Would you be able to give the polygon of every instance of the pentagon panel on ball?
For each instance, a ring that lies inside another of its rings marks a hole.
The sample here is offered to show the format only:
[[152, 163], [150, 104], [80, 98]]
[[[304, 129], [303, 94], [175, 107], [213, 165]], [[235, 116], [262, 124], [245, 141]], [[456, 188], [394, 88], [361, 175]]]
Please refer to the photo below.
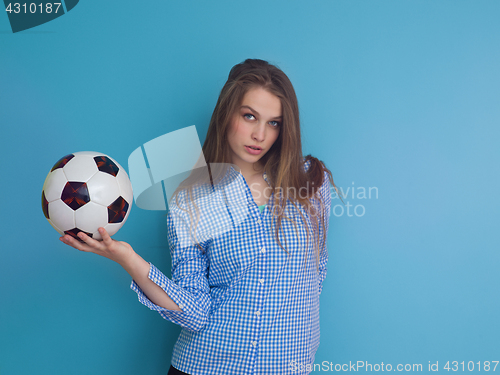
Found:
[[132, 185], [126, 172], [114, 159], [102, 153], [85, 151], [73, 153], [65, 156], [58, 160], [52, 167], [45, 180], [42, 191], [42, 210], [47, 220], [61, 235], [68, 234], [76, 238], [80, 230], [96, 240], [102, 239], [98, 231], [98, 227], [104, 227], [110, 235], [115, 234], [123, 225], [127, 219], [131, 208], [133, 197]]

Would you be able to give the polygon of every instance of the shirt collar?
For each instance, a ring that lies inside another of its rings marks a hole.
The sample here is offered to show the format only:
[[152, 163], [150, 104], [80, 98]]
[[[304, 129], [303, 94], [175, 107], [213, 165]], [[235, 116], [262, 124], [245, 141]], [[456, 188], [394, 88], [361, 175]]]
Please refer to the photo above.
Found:
[[262, 176], [263, 176], [264, 179], [269, 186], [271, 186], [271, 185], [268, 179], [267, 173], [268, 172], [264, 171]]

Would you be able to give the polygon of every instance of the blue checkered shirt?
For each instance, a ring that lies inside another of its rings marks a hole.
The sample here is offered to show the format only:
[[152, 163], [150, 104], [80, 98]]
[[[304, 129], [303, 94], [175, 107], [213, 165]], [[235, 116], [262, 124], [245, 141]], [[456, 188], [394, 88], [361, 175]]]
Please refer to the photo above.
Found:
[[[303, 206], [287, 204], [285, 214], [294, 221], [283, 220], [280, 240], [288, 252], [283, 251], [276, 240], [269, 205], [261, 212], [255, 203], [248, 185], [241, 174], [232, 170], [231, 183], [222, 184], [210, 194], [193, 194], [201, 215], [194, 233], [202, 250], [193, 242], [193, 223], [181, 206], [187, 206], [186, 199], [181, 193], [176, 205], [171, 202], [167, 219], [169, 244], [172, 260], [172, 279], [168, 278], [151, 263], [149, 278], [164, 290], [183, 311], [174, 311], [153, 304], [133, 280], [131, 287], [138, 295], [139, 301], [166, 319], [183, 327], [173, 351], [172, 366], [191, 375], [212, 374], [309, 374], [319, 343], [319, 298], [325, 276], [328, 257], [326, 243], [322, 241], [323, 231], [327, 231], [331, 202], [330, 185], [326, 173], [320, 191], [324, 206], [326, 227], [319, 227], [320, 249], [319, 264], [316, 255], [311, 220]], [[308, 244], [306, 230], [299, 211], [305, 216], [310, 237]]]

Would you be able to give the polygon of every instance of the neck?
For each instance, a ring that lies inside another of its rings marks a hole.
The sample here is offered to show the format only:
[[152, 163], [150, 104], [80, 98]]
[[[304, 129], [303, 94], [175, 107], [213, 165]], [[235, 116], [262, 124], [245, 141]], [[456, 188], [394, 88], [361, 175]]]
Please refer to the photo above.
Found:
[[236, 165], [240, 168], [240, 172], [246, 180], [252, 179], [251, 178], [258, 174], [262, 174], [263, 172], [263, 166], [258, 163], [259, 162], [251, 164], [249, 163], [233, 163]]

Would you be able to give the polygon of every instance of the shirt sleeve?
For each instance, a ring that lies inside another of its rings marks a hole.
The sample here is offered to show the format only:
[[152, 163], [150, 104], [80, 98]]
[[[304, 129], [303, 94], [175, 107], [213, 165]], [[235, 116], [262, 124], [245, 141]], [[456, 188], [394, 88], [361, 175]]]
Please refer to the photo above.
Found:
[[[327, 245], [327, 239], [331, 206], [331, 193], [330, 184], [327, 172], [324, 172], [324, 180], [322, 185], [319, 191], [322, 202], [322, 206], [324, 219], [324, 227], [320, 225], [320, 252], [318, 269], [319, 275], [319, 294], [322, 290], [322, 285], [327, 273], [328, 254]], [[323, 239], [323, 230], [326, 234], [324, 241]]]
[[208, 271], [208, 260], [205, 249], [206, 243], [197, 243], [192, 240], [189, 231], [189, 222], [184, 212], [176, 207], [172, 207], [167, 217], [168, 233], [168, 239], [172, 260], [172, 280], [167, 277], [151, 263], [148, 277], [165, 291], [168, 295], [179, 307], [183, 311], [170, 310], [159, 306], [150, 301], [134, 280], [130, 286], [137, 294], [140, 302], [154, 311], [159, 312], [162, 317], [192, 331], [198, 331], [202, 329], [208, 320], [210, 308], [210, 290], [207, 277]]

